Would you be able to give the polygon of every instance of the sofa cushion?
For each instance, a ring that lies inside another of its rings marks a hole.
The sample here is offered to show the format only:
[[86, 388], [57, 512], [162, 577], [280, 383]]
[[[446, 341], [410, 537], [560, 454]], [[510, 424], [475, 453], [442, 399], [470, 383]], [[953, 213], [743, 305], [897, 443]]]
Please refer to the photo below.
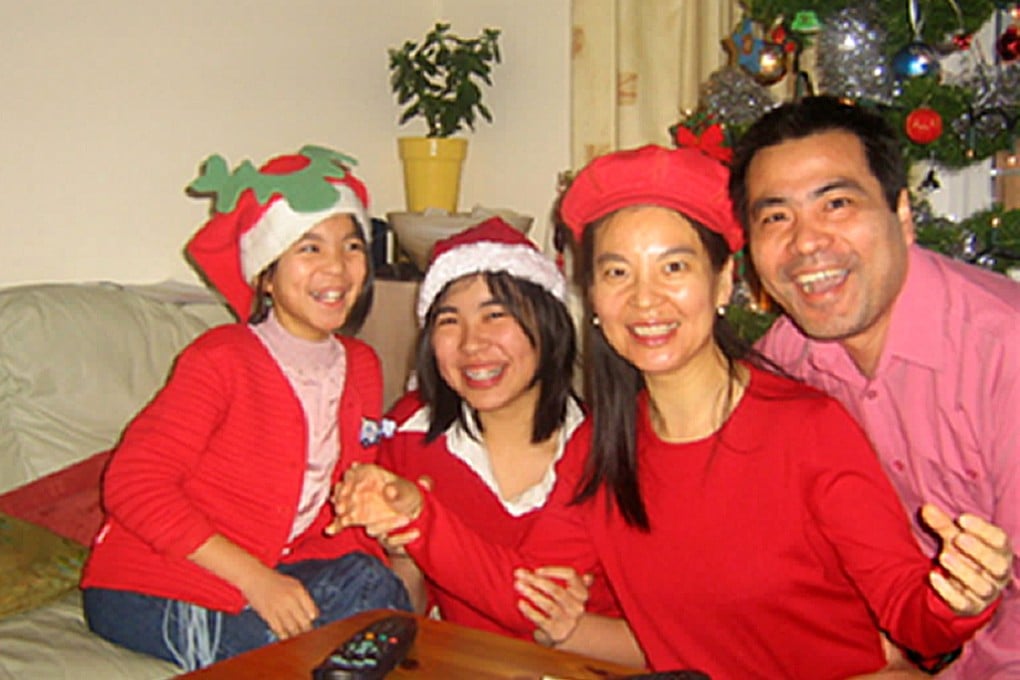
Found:
[[0, 678], [66, 678], [108, 680], [154, 680], [173, 677], [182, 672], [179, 668], [167, 662], [114, 645], [89, 632], [83, 618], [80, 591], [73, 589], [42, 607], [0, 620]]
[[205, 302], [179, 303], [175, 297], [111, 284], [47, 284], [14, 287], [0, 290], [0, 455], [0, 493], [113, 447], [124, 427], [163, 384], [175, 356], [190, 341], [209, 326], [232, 320], [226, 308], [198, 287]]
[[83, 546], [61, 537], [40, 526], [0, 513], [0, 585], [0, 618], [35, 608], [77, 586], [80, 572], [87, 551]]
[[107, 451], [96, 454], [70, 466], [0, 495], [0, 512], [46, 528], [60, 536], [74, 541], [84, 546], [88, 546], [102, 524], [103, 516], [100, 501], [100, 486], [102, 474], [112, 452]]

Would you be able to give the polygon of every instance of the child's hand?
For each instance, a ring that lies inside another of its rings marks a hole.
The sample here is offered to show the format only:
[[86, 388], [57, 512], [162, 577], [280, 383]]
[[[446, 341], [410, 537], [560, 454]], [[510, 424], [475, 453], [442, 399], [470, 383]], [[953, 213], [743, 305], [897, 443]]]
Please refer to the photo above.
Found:
[[518, 601], [518, 607], [522, 614], [537, 626], [534, 636], [536, 641], [546, 646], [556, 646], [572, 635], [584, 613], [592, 578], [590, 574], [580, 575], [571, 567], [547, 566], [535, 570], [519, 569], [515, 571], [515, 589], [526, 598]]
[[938, 560], [949, 576], [933, 571], [928, 575], [931, 585], [954, 611], [961, 615], [970, 616], [978, 614], [991, 605], [1011, 582], [1013, 571], [1013, 551], [1009, 538], [1003, 530], [975, 516], [965, 513], [955, 520], [933, 504], [926, 504], [922, 509], [922, 519], [943, 540]]
[[379, 537], [378, 540], [384, 551], [387, 555], [394, 556], [406, 556], [407, 552], [405, 546], [417, 539], [421, 534], [416, 528], [411, 530], [384, 535]]
[[318, 608], [301, 582], [296, 579], [279, 573], [269, 568], [265, 568], [248, 580], [241, 589], [251, 607], [266, 623], [278, 639], [285, 639], [312, 629], [312, 624], [319, 614]]
[[420, 514], [423, 501], [420, 490], [415, 484], [381, 467], [371, 464], [363, 464], [351, 467], [345, 474], [342, 481], [334, 491], [333, 502], [337, 517], [332, 527], [364, 526], [367, 534], [377, 538], [405, 526]]

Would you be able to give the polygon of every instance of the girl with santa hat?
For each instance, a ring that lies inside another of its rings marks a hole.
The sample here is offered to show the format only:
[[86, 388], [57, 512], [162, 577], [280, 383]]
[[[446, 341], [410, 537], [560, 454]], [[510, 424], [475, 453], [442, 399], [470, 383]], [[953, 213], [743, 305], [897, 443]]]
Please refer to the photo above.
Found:
[[368, 195], [364, 186], [348, 169], [353, 159], [319, 147], [304, 147], [298, 154], [276, 157], [257, 170], [248, 161], [231, 173], [220, 156], [211, 157], [190, 190], [216, 196], [213, 215], [187, 245], [187, 253], [242, 321], [206, 331], [181, 353], [165, 386], [129, 424], [103, 478], [105, 521], [95, 540], [81, 580], [89, 628], [110, 641], [194, 669], [370, 608], [411, 609], [406, 592], [377, 543], [355, 529], [327, 537], [322, 529], [331, 521], [330, 488], [354, 462], [374, 462], [381, 430], [381, 375], [377, 357], [367, 345], [337, 331], [354, 332], [371, 305], [372, 271], [366, 248]]
[[[553, 497], [568, 498], [574, 491], [559, 483], [560, 466], [587, 453], [573, 439], [584, 414], [571, 386], [576, 356], [575, 329], [566, 305], [566, 282], [559, 269], [522, 234], [497, 216], [437, 243], [418, 294], [417, 315], [421, 329], [416, 360], [417, 390], [406, 395], [389, 413], [397, 425], [395, 435], [382, 444], [379, 464], [407, 478], [426, 479], [436, 495], [469, 526], [497, 544], [511, 548], [519, 545]], [[433, 609], [445, 620], [503, 634], [539, 639], [549, 645], [562, 641], [587, 601], [591, 615], [584, 625], [598, 625], [597, 615], [620, 615], [603, 577], [596, 569], [583, 580], [567, 566], [546, 565], [531, 577], [513, 606], [533, 624], [534, 630], [515, 631], [477, 607], [470, 593], [492, 586], [480, 580], [454, 588], [421, 572], [400, 546], [410, 537], [383, 540], [420, 610]]]

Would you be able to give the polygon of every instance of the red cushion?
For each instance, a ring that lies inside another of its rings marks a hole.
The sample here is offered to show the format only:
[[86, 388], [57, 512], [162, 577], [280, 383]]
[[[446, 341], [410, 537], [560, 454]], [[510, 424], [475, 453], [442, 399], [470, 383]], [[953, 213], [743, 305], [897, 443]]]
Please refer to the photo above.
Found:
[[47, 528], [57, 534], [81, 544], [88, 546], [102, 523], [103, 515], [100, 503], [100, 482], [103, 471], [112, 452], [102, 452], [22, 486], [0, 495], [0, 511], [12, 516]]

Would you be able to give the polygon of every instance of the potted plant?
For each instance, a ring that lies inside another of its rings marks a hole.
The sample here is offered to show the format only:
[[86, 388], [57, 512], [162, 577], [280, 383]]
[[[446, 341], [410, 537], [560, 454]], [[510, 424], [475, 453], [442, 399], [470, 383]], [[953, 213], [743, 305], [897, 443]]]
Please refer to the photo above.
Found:
[[482, 102], [482, 84], [491, 85], [491, 69], [501, 58], [498, 42], [500, 30], [486, 27], [476, 38], [462, 38], [450, 32], [450, 23], [437, 23], [421, 42], [407, 41], [398, 49], [388, 49], [391, 87], [402, 110], [398, 123], [403, 124], [417, 117], [424, 120], [428, 133], [423, 137], [405, 137], [398, 140], [400, 156], [404, 164], [405, 192], [408, 211], [421, 212], [428, 208], [439, 208], [451, 213], [456, 212], [459, 190], [460, 170], [466, 153], [467, 139], [452, 136], [465, 128], [473, 130], [478, 116], [491, 123], [492, 114]]

